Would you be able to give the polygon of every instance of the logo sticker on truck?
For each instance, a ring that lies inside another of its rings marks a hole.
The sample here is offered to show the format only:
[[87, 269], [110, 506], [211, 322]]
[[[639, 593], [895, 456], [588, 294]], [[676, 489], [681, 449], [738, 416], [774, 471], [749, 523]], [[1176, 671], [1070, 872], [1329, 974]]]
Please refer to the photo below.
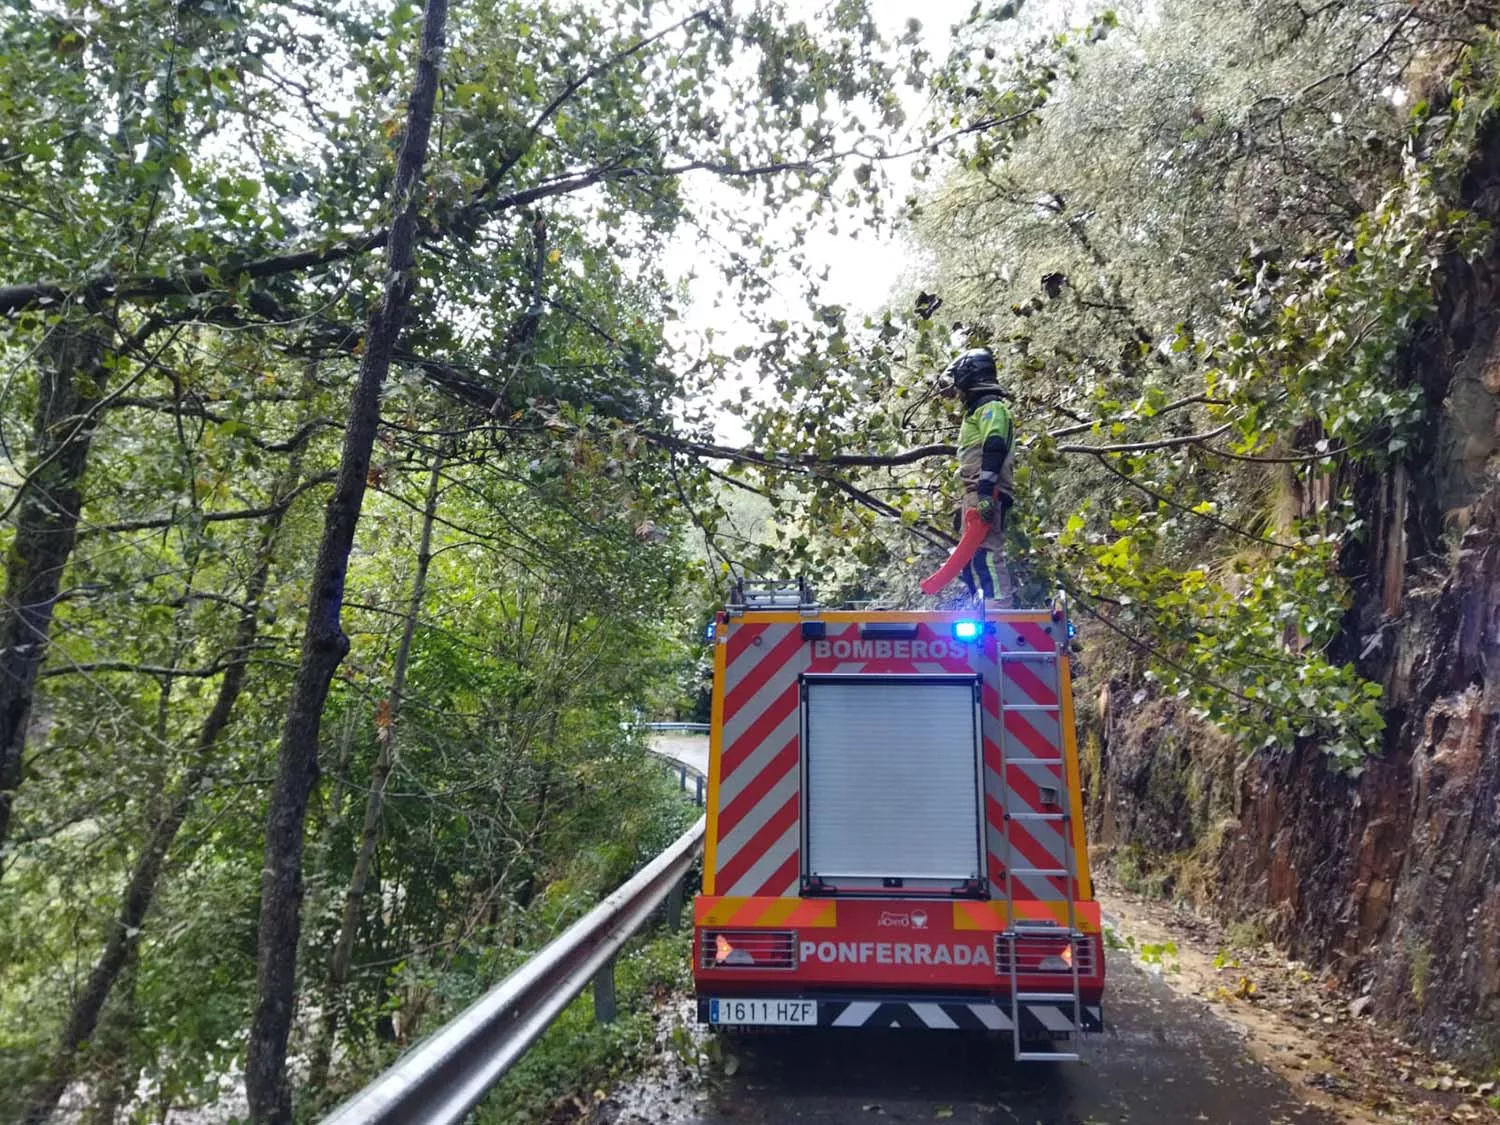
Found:
[[882, 912], [878, 924], [881, 927], [925, 929], [928, 921], [928, 916], [925, 911], [919, 910], [908, 913]]

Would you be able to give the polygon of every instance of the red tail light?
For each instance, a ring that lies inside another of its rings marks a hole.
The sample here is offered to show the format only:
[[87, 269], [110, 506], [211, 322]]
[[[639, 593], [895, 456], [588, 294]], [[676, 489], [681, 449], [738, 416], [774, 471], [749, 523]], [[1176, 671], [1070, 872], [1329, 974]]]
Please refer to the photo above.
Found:
[[701, 935], [700, 946], [701, 969], [734, 968], [792, 969], [796, 967], [796, 933], [792, 931], [768, 930], [704, 930]]
[[737, 950], [723, 933], [716, 935], [714, 944], [715, 950], [715, 961], [719, 964], [734, 964], [736, 952], [741, 954], [741, 961], [753, 964], [753, 957], [744, 951]]
[[1016, 972], [1022, 974], [1072, 974], [1076, 960], [1078, 976], [1085, 977], [1095, 973], [1094, 941], [1089, 935], [1080, 935], [1070, 940], [1064, 936], [1028, 935], [1011, 938], [1004, 935], [995, 935], [995, 968], [998, 975], [1010, 975], [1012, 950], [1016, 958]]

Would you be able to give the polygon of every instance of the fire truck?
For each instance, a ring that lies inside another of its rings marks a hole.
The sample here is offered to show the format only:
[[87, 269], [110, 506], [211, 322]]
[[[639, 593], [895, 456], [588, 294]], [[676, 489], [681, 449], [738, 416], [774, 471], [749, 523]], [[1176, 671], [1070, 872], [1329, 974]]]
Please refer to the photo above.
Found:
[[1069, 627], [1063, 611], [843, 611], [818, 606], [804, 582], [791, 589], [736, 590], [712, 628], [714, 671], [703, 885], [695, 899], [693, 954], [698, 1020], [721, 1029], [784, 1027], [955, 1029], [1008, 1033], [1016, 1059], [1060, 1061], [1079, 1057], [1058, 1041], [1103, 1028], [1104, 947], [1088, 866], [1069, 672]]

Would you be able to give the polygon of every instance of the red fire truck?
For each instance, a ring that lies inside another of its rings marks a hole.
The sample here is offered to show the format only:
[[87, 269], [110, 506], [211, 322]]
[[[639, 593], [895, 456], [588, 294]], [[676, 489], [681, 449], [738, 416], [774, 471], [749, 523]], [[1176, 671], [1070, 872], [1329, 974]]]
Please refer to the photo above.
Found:
[[785, 1026], [970, 1029], [1011, 1033], [1016, 1059], [1076, 1060], [1076, 1054], [1040, 1043], [1102, 1028], [1103, 946], [1087, 861], [1069, 672], [1067, 621], [1061, 611], [917, 612], [823, 609], [800, 583], [796, 589], [738, 590], [713, 627], [714, 677], [703, 888], [695, 900], [694, 965], [699, 1021], [726, 1028]]

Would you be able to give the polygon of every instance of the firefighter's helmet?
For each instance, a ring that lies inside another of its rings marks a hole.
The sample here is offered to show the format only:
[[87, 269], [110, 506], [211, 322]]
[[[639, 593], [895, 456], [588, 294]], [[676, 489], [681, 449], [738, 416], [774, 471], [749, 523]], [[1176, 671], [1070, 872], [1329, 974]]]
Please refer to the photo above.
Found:
[[966, 395], [985, 387], [993, 387], [998, 389], [996, 364], [992, 352], [987, 348], [968, 349], [951, 363], [945, 373], [959, 393]]

